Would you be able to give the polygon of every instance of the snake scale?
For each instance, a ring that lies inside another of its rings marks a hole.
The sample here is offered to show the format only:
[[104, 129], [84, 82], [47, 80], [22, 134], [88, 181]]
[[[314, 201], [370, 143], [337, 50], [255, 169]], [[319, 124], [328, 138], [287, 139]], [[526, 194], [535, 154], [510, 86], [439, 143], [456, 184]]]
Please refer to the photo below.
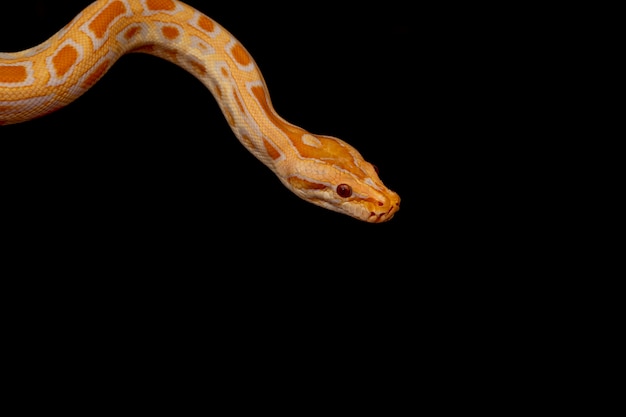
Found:
[[191, 73], [210, 90], [236, 137], [252, 154], [273, 171], [284, 185], [302, 199], [322, 207], [371, 223], [387, 222], [399, 210], [399, 195], [387, 188], [379, 178], [376, 167], [365, 160], [355, 148], [338, 138], [312, 134], [280, 117], [273, 108], [265, 81], [254, 60], [241, 43], [219, 24], [196, 9], [176, 0], [97, 0], [87, 7], [66, 26], [42, 44], [20, 52], [0, 53], [0, 126], [23, 122], [49, 114], [71, 103], [97, 82], [122, 55], [132, 52], [152, 54], [175, 64]]

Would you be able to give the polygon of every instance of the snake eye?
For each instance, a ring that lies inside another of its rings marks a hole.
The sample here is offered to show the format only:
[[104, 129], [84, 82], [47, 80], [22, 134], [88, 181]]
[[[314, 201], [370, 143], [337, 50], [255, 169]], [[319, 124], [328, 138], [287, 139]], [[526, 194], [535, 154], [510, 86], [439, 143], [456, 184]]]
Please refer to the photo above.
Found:
[[344, 198], [350, 197], [352, 194], [352, 189], [349, 185], [345, 184], [339, 184], [336, 190], [338, 195]]
[[377, 166], [373, 164], [372, 165], [373, 169], [375, 170], [376, 174], [379, 174], [379, 170]]

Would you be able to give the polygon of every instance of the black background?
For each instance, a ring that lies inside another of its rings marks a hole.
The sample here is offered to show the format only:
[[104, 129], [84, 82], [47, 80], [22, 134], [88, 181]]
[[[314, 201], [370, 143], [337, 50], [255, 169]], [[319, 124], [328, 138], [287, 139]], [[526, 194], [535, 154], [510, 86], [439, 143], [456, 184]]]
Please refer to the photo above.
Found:
[[[228, 29], [246, 46], [263, 72], [276, 110], [287, 120], [314, 133], [336, 136], [348, 141], [380, 169], [382, 180], [402, 197], [401, 209], [389, 223], [369, 224], [314, 206], [293, 195], [235, 139], [210, 93], [192, 76], [168, 62], [141, 53], [123, 56], [97, 85], [70, 106], [44, 118], [0, 129], [6, 227], [15, 230], [16, 249], [39, 245], [39, 250], [67, 248], [88, 260], [106, 256], [112, 264], [126, 260], [160, 271], [199, 270], [201, 274], [251, 275], [278, 273], [296, 280], [326, 278], [345, 289], [365, 284], [394, 291], [411, 284], [423, 273], [443, 275], [467, 271], [492, 271], [520, 255], [515, 246], [520, 235], [531, 232], [543, 195], [525, 198], [534, 167], [525, 160], [534, 115], [518, 97], [525, 88], [531, 93], [529, 70], [533, 61], [524, 62], [518, 35], [525, 36], [524, 31], [502, 29], [514, 20], [503, 10], [498, 21], [478, 8], [447, 5], [408, 7], [408, 3], [390, 2], [372, 7], [339, 7], [330, 1], [289, 6], [188, 1]], [[31, 1], [7, 4], [0, 27], [0, 51], [22, 50], [44, 41], [81, 11], [90, 1]], [[438, 286], [437, 278], [419, 284]]]
[[[343, 356], [374, 337], [400, 349], [405, 345], [407, 318], [414, 317], [421, 296], [417, 290], [425, 244], [422, 230], [431, 221], [421, 213], [428, 176], [421, 165], [432, 158], [422, 151], [427, 140], [422, 127], [428, 117], [421, 92], [430, 81], [421, 74], [423, 41], [417, 40], [417, 25], [405, 8], [389, 3], [385, 9], [343, 6], [329, 2], [276, 4], [202, 1], [187, 1], [232, 32], [256, 59], [268, 85], [274, 106], [285, 119], [314, 133], [338, 136], [355, 146], [366, 158], [377, 165], [386, 184], [400, 194], [403, 203], [395, 218], [385, 224], [368, 224], [309, 204], [291, 193], [237, 141], [209, 92], [187, 72], [155, 57], [138, 54], [126, 55], [86, 94], [67, 107], [44, 118], [0, 128], [4, 258], [20, 269], [6, 285], [3, 293], [12, 295], [33, 331], [44, 339], [89, 328], [101, 333], [114, 323], [116, 341], [123, 334], [132, 339], [137, 328], [166, 334], [188, 348], [207, 349], [207, 341], [195, 338], [226, 333], [225, 339], [244, 337], [255, 350], [260, 338], [288, 337], [296, 352], [300, 344], [319, 346], [321, 356], [330, 342], [332, 355]], [[90, 2], [86, 1], [32, 1], [3, 4], [0, 28], [0, 51], [11, 52], [35, 46], [57, 32]], [[227, 343], [225, 350], [240, 349]]]
[[[420, 171], [424, 160], [422, 124], [425, 118], [422, 90], [426, 83], [420, 71], [422, 44], [416, 40], [416, 23], [408, 18], [406, 11], [389, 4], [389, 10], [340, 8], [327, 2], [287, 8], [258, 3], [246, 7], [213, 2], [188, 2], [219, 22], [238, 38], [254, 56], [267, 81], [275, 108], [284, 118], [312, 132], [342, 137], [380, 168], [382, 179], [403, 198], [400, 212], [387, 224], [371, 225], [310, 205], [294, 196], [237, 142], [209, 92], [190, 75], [169, 63], [150, 56], [134, 54], [123, 57], [98, 85], [70, 106], [54, 114], [31, 122], [1, 128], [3, 155], [13, 187], [9, 186], [9, 207], [32, 233], [72, 236], [93, 243], [100, 240], [120, 239], [120, 245], [159, 246], [158, 251], [174, 251], [191, 244], [203, 257], [215, 253], [234, 253], [244, 259], [256, 251], [264, 253], [279, 244], [284, 254], [263, 256], [269, 263], [257, 267], [270, 270], [286, 261], [314, 265], [342, 258], [341, 267], [356, 273], [373, 259], [391, 263], [414, 237], [420, 224], [420, 199], [426, 179]], [[32, 1], [11, 5], [2, 24], [0, 51], [15, 51], [31, 47], [48, 38], [91, 2], [87, 1]]]
[[[41, 310], [53, 312], [53, 324], [68, 321], [67, 331], [110, 326], [112, 314], [120, 314], [111, 332], [125, 331], [130, 340], [138, 329], [162, 333], [189, 349], [208, 349], [204, 334], [219, 348], [248, 356], [250, 350], [287, 340], [270, 358], [310, 362], [311, 370], [339, 360], [347, 374], [379, 389], [383, 384], [401, 395], [411, 388], [395, 372], [406, 368], [409, 378], [424, 371], [436, 383], [482, 363], [473, 354], [489, 358], [519, 342], [512, 330], [527, 311], [544, 302], [540, 295], [527, 307], [524, 293], [545, 293], [527, 280], [545, 271], [536, 261], [550, 258], [550, 228], [537, 234], [533, 220], [546, 213], [544, 195], [531, 195], [527, 179], [542, 161], [525, 159], [537, 131], [530, 132], [529, 121], [537, 118], [537, 108], [517, 101], [536, 68], [525, 59], [516, 37], [503, 36], [516, 11], [443, 4], [436, 6], [394, 1], [350, 7], [334, 2], [294, 3], [187, 1], [216, 20], [239, 39], [256, 60], [268, 84], [274, 106], [284, 118], [314, 133], [334, 135], [347, 141], [379, 167], [383, 181], [403, 198], [400, 211], [386, 224], [369, 224], [313, 206], [294, 196], [235, 139], [210, 93], [191, 75], [167, 62], [141, 54], [124, 56], [97, 85], [70, 106], [38, 120], [0, 128], [4, 259], [19, 268], [14, 280], [22, 287], [13, 298], [38, 317], [27, 323], [33, 332], [64, 332], [47, 321]], [[0, 18], [0, 50], [10, 52], [32, 47], [57, 32], [90, 2], [28, 0], [3, 5]], [[533, 29], [524, 21], [515, 36], [525, 36]], [[485, 339], [500, 342], [483, 350]], [[465, 376], [481, 374], [483, 369], [472, 369]], [[230, 337], [241, 344], [223, 344]]]
[[[382, 180], [402, 197], [401, 210], [386, 224], [369, 224], [311, 205], [293, 195], [235, 139], [210, 93], [197, 80], [176, 66], [151, 56], [133, 54], [123, 57], [97, 85], [71, 105], [45, 118], [1, 128], [5, 238], [16, 255], [34, 253], [56, 267], [145, 275], [194, 276], [219, 284], [241, 279], [253, 288], [282, 288], [286, 279], [296, 293], [364, 300], [384, 306], [413, 306], [404, 298], [448, 291], [443, 277], [456, 279], [466, 271], [494, 270], [509, 256], [508, 241], [517, 231], [519, 217], [509, 217], [509, 206], [522, 203], [502, 194], [512, 187], [497, 170], [509, 164], [511, 130], [501, 131], [508, 80], [500, 78], [509, 63], [501, 58], [503, 48], [481, 25], [476, 12], [468, 18], [458, 6], [433, 7], [397, 2], [347, 8], [331, 2], [282, 4], [188, 1], [232, 32], [252, 54], [266, 79], [275, 108], [285, 119], [314, 133], [334, 135], [348, 141], [380, 169]], [[34, 46], [50, 37], [82, 10], [90, 1], [24, 1], [3, 5], [0, 50], [11, 52]], [[455, 289], [463, 293], [467, 284], [463, 281]]]
[[[570, 366], [586, 324], [599, 322], [585, 293], [596, 276], [579, 228], [583, 198], [562, 198], [589, 178], [572, 176], [569, 165], [585, 165], [586, 159], [568, 152], [578, 121], [559, 117], [560, 106], [577, 94], [569, 63], [553, 66], [551, 59], [568, 46], [578, 53], [579, 41], [555, 23], [568, 20], [560, 4], [552, 15], [545, 5], [397, 2], [341, 4], [337, 3], [187, 1], [220, 23], [245, 45], [264, 73], [275, 108], [284, 118], [312, 132], [342, 137], [380, 168], [382, 180], [402, 197], [401, 209], [388, 224], [367, 224], [314, 206], [295, 197], [235, 139], [212, 97], [197, 80], [172, 64], [142, 54], [123, 57], [102, 80], [74, 104], [41, 119], [0, 129], [2, 279], [4, 356], [21, 368], [11, 378], [39, 379], [70, 375], [80, 381], [113, 372], [116, 388], [146, 380], [170, 387], [189, 380], [224, 378], [226, 392], [245, 380], [256, 388], [268, 386], [269, 376], [286, 382], [286, 396], [301, 406], [317, 405], [334, 396], [382, 415], [396, 415], [395, 405], [415, 411], [424, 409], [530, 407], [578, 368]], [[0, 51], [23, 50], [49, 38], [90, 2], [29, 0], [3, 4], [0, 10]], [[301, 381], [312, 381], [311, 395]], [[586, 19], [569, 19], [575, 27]], [[585, 143], [598, 137], [585, 134]]]

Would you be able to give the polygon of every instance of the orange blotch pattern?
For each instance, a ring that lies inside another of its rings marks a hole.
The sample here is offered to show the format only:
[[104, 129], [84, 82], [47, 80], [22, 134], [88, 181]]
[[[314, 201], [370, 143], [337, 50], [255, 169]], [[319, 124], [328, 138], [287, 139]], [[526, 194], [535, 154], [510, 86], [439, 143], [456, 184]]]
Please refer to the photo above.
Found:
[[326, 185], [305, 180], [301, 178], [297, 177], [289, 177], [288, 180], [291, 185], [298, 189], [322, 189], [326, 188]]
[[157, 11], [162, 10], [171, 11], [175, 9], [175, 5], [173, 1], [171, 0], [148, 0], [147, 2], [147, 6], [149, 10], [153, 11]]
[[0, 66], [0, 82], [5, 83], [17, 83], [24, 82], [27, 78], [27, 69], [23, 66]]
[[220, 100], [223, 97], [222, 92], [219, 86], [219, 85], [216, 84], [214, 87], [216, 98], [217, 96]]
[[165, 38], [169, 39], [170, 40], [177, 38], [180, 34], [179, 30], [175, 27], [170, 26], [166, 26], [162, 28], [162, 32]]
[[320, 148], [307, 145], [303, 142], [302, 137], [307, 132], [300, 128], [286, 122], [274, 113], [269, 100], [263, 87], [259, 86], [253, 86], [251, 90], [257, 101], [270, 121], [279, 129], [287, 135], [300, 155], [305, 158], [323, 159], [327, 161], [338, 161], [345, 169], [355, 173], [363, 172], [353, 161], [353, 156], [344, 148], [334, 140], [318, 136], [318, 138], [322, 144]]
[[164, 49], [163, 52], [162, 57], [172, 62], [176, 63], [178, 60], [178, 52], [174, 50], [170, 49]]
[[108, 6], [97, 16], [94, 19], [89, 25], [89, 29], [95, 34], [97, 38], [103, 38], [112, 22], [118, 17], [122, 15], [127, 11], [124, 5], [121, 1], [115, 1]]
[[235, 126], [235, 119], [232, 114], [228, 109], [224, 109], [223, 112], [227, 121], [227, 122], [231, 128], [234, 128]]
[[263, 143], [268, 155], [273, 159], [275, 160], [279, 158], [280, 156], [280, 152], [275, 148], [265, 139], [264, 138]]
[[66, 45], [52, 58], [52, 62], [54, 66], [56, 72], [58, 76], [62, 77], [73, 67], [76, 62], [78, 58], [78, 53], [73, 46]]
[[232, 47], [231, 51], [235, 60], [240, 64], [243, 66], [246, 66], [250, 64], [252, 60], [250, 56], [245, 49], [241, 44], [237, 43]]
[[243, 114], [246, 112], [244, 107], [238, 94], [236, 93], [238, 92], [234, 92], [234, 95], [233, 93], [236, 102], [242, 114]]
[[178, 53], [175, 49], [167, 48], [156, 48], [155, 51], [156, 54], [161, 57], [172, 62], [176, 63], [178, 59]]
[[256, 149], [256, 147], [250, 137], [244, 134], [241, 135], [241, 140], [245, 143], [246, 147], [250, 149]]
[[82, 88], [87, 89], [94, 85], [104, 74], [112, 64], [110, 60], [106, 60], [99, 65], [83, 82], [81, 86]]
[[213, 32], [215, 28], [215, 25], [213, 21], [209, 18], [205, 16], [201, 16], [198, 21], [198, 25], [204, 30], [208, 32]]
[[276, 127], [280, 129], [287, 134], [296, 147], [298, 148], [301, 143], [301, 137], [305, 132], [294, 126], [287, 124], [276, 115], [270, 105], [264, 89], [260, 86], [251, 87], [252, 92], [266, 115]]
[[204, 76], [207, 74], [207, 70], [205, 66], [201, 63], [194, 60], [188, 60], [189, 63], [193, 69], [195, 73], [199, 75]]
[[124, 37], [126, 40], [130, 40], [134, 37], [139, 33], [140, 29], [139, 27], [133, 27], [129, 29], [124, 33]]

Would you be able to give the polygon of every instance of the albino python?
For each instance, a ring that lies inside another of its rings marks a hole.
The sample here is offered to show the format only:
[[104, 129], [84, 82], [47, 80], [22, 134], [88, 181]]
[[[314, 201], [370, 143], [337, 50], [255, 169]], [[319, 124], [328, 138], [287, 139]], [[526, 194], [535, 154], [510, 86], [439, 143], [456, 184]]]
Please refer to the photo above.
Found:
[[24, 122], [53, 112], [69, 104], [93, 86], [121, 56], [129, 52], [148, 53], [165, 59], [185, 69], [199, 79], [210, 91], [217, 101], [234, 134], [247, 149], [276, 174], [282, 183], [299, 197], [314, 204], [372, 223], [383, 222], [392, 218], [399, 208], [400, 197], [382, 183], [374, 166], [364, 160], [357, 150], [340, 139], [310, 133], [284, 120], [274, 111], [264, 79], [250, 54], [232, 35], [216, 22], [188, 5], [174, 0], [99, 0], [92, 3], [64, 28], [39, 46], [20, 52], [0, 54], [0, 125]]

